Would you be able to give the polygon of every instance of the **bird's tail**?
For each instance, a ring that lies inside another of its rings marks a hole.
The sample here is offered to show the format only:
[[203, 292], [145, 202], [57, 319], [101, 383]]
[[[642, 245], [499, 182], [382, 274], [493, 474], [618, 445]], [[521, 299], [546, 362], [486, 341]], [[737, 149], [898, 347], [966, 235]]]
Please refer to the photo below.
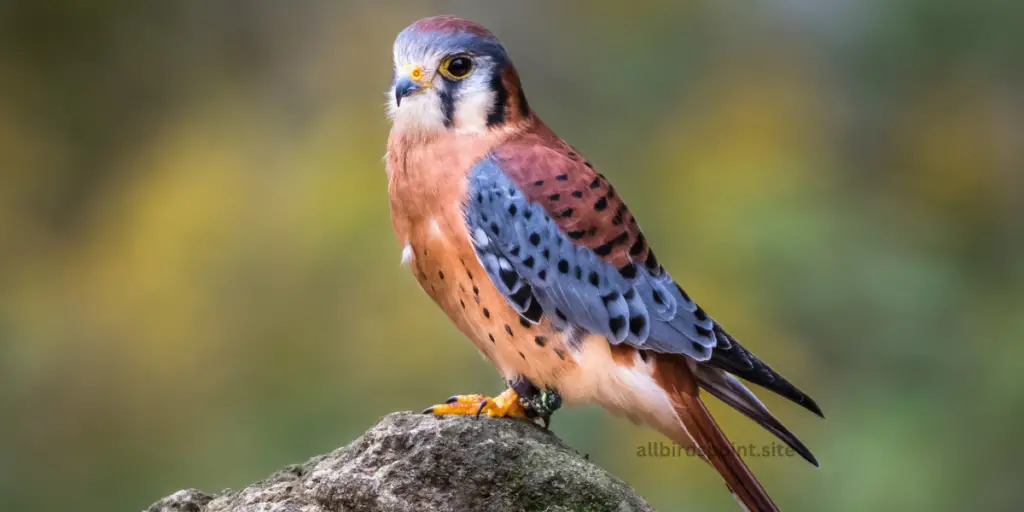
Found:
[[685, 357], [676, 355], [658, 354], [655, 363], [655, 379], [667, 394], [681, 427], [669, 437], [683, 446], [693, 444], [700, 449], [707, 461], [716, 469], [739, 502], [750, 512], [778, 512], [778, 508], [741, 458], [717, 424], [700, 398], [698, 384]]

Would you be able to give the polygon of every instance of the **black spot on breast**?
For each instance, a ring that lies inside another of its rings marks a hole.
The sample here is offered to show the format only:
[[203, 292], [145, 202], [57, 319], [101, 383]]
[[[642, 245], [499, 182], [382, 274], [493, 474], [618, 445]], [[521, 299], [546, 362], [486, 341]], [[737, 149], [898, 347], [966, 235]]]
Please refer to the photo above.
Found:
[[444, 275], [443, 271], [439, 271], [438, 273], [439, 279], [443, 281], [444, 279]]
[[663, 305], [664, 303], [664, 299], [662, 295], [658, 290], [654, 290], [652, 294], [653, 299], [655, 303], [659, 305]]
[[508, 211], [509, 215], [514, 216], [517, 214], [518, 209], [516, 205], [512, 204], [508, 207]]
[[647, 321], [645, 317], [641, 315], [637, 315], [630, 318], [629, 324], [631, 332], [638, 337], [642, 333]]
[[589, 283], [593, 286], [597, 287], [600, 283], [600, 279], [599, 276], [596, 271], [591, 271], [588, 276]]
[[545, 269], [538, 271], [538, 278], [543, 281], [546, 280], [547, 273]]
[[472, 281], [473, 279], [473, 275], [471, 271], [467, 270], [467, 274], [468, 278]]
[[550, 257], [550, 249], [546, 248], [542, 251], [542, 257], [545, 259], [549, 259]]
[[507, 324], [505, 325], [505, 329], [507, 333], [509, 336], [513, 336], [513, 332], [511, 327]]
[[524, 218], [528, 220], [532, 218], [533, 213], [531, 210], [527, 209], [523, 214]]
[[636, 293], [635, 288], [631, 287], [622, 295], [628, 301], [633, 299]]
[[560, 216], [564, 218], [568, 218], [572, 216], [574, 209], [570, 207], [571, 208], [567, 208], [560, 213]]
[[495, 342], [495, 338], [494, 338], [493, 334], [488, 334], [489, 340], [493, 343]]
[[626, 318], [621, 315], [613, 317], [609, 320], [609, 327], [612, 332], [615, 333], [622, 329], [626, 324]]
[[618, 300], [620, 296], [619, 292], [615, 291], [601, 297], [603, 303], [607, 306], [610, 302]]
[[466, 306], [464, 300], [460, 299], [460, 304], [463, 309], [465, 309]]
[[545, 337], [543, 336], [536, 336], [535, 338], [535, 342], [538, 346], [543, 347], [545, 346], [547, 341]]
[[589, 187], [592, 189], [596, 189], [600, 187], [601, 186], [601, 182], [600, 178], [594, 178], [594, 180], [590, 183]]
[[482, 204], [484, 199], [482, 193], [478, 192], [477, 196], [477, 200], [478, 204]]
[[483, 314], [485, 317], [485, 318], [489, 319], [491, 315], [490, 314], [489, 310], [487, 308], [483, 308]]
[[517, 244], [515, 247], [514, 245], [510, 251], [510, 252], [512, 256], [519, 257], [521, 250], [521, 249]]
[[594, 207], [594, 211], [602, 211], [607, 208], [608, 205], [607, 198], [603, 196], [595, 202]]
[[587, 231], [587, 235], [591, 236], [595, 236], [597, 234], [598, 230], [599, 229], [595, 226], [591, 226]]
[[585, 231], [573, 230], [575, 231], [571, 231], [567, 232], [567, 235], [571, 238], [575, 240], [579, 240], [581, 238], [585, 235]]
[[556, 201], [560, 200], [560, 194], [553, 194], [547, 197], [551, 201]]
[[534, 246], [538, 246], [541, 242], [541, 238], [539, 234], [535, 232], [530, 234], [529, 238], [529, 242]]
[[521, 352], [518, 352], [522, 359], [525, 360], [526, 358], [526, 357], [523, 352], [519, 351]]
[[492, 232], [496, 235], [500, 235], [500, 230], [498, 225], [495, 223], [491, 223], [490, 228]]
[[561, 181], [568, 181], [569, 177], [568, 174], [561, 174], [556, 176], [556, 180]]
[[560, 359], [564, 361], [566, 357], [564, 350], [558, 349], [557, 348], [554, 350], [559, 359]]
[[533, 256], [529, 256], [523, 260], [523, 264], [528, 268], [533, 268], [536, 262]]
[[541, 186], [544, 184], [544, 180], [538, 180], [534, 182], [535, 187], [536, 186]]
[[473, 292], [475, 295], [479, 295], [479, 288], [476, 286], [473, 287]]
[[582, 198], [583, 196], [583, 192], [578, 190], [572, 192], [572, 196], [576, 198]]

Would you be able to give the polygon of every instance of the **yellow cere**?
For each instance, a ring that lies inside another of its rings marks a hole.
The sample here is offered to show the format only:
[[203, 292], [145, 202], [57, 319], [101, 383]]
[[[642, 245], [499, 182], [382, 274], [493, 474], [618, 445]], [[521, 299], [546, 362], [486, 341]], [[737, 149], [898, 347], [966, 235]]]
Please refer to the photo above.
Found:
[[425, 74], [423, 69], [420, 65], [410, 64], [403, 68], [404, 73], [408, 76], [414, 81], [424, 86], [428, 86], [430, 84], [428, 82], [424, 82]]

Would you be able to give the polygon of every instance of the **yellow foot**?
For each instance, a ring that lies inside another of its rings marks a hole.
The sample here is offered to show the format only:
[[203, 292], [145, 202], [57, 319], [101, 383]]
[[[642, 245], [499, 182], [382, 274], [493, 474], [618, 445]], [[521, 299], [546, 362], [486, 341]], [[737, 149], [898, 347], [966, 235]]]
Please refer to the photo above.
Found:
[[441, 404], [430, 407], [423, 411], [424, 414], [445, 415], [475, 415], [486, 414], [490, 417], [509, 417], [530, 419], [520, 401], [519, 397], [513, 389], [509, 388], [498, 396], [493, 398], [481, 395], [457, 395], [449, 398], [445, 404]]

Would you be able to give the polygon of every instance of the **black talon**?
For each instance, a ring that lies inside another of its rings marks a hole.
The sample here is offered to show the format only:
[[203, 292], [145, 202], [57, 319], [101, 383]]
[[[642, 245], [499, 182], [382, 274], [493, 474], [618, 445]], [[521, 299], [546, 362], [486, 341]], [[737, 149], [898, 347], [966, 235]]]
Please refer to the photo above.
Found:
[[518, 377], [509, 383], [516, 392], [528, 418], [533, 419], [542, 419], [545, 431], [549, 429], [553, 413], [561, 407], [562, 399], [559, 393], [553, 389], [542, 390], [523, 377]]
[[424, 410], [423, 410], [421, 414], [431, 414], [434, 412], [434, 408], [433, 407], [429, 407]]
[[458, 395], [454, 395], [450, 397], [445, 401], [446, 404], [450, 404], [458, 401], [459, 397]]
[[476, 414], [476, 417], [479, 417], [482, 412], [486, 406], [487, 404], [487, 400], [485, 399], [486, 400], [482, 401], [480, 406]]
[[545, 431], [550, 431], [551, 419], [552, 416], [550, 414], [545, 416], [541, 417], [541, 419], [543, 423], [543, 427]]

